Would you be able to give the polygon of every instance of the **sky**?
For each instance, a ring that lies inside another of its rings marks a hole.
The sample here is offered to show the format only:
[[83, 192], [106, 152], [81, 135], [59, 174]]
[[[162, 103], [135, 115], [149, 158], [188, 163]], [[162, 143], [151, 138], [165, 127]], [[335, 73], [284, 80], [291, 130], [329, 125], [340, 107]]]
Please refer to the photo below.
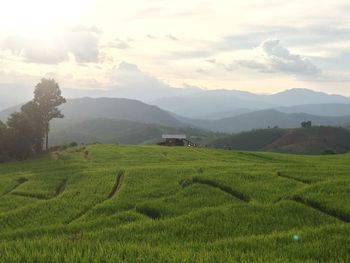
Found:
[[14, 84], [34, 86], [42, 77], [54, 77], [62, 87], [81, 89], [114, 89], [131, 84], [160, 83], [174, 87], [198, 87], [206, 89], [230, 89], [243, 90], [259, 93], [273, 93], [292, 88], [305, 88], [350, 96], [350, 0], [295, 0], [291, 1], [273, 0], [175, 0], [59, 0], [0, 0], [0, 85]]

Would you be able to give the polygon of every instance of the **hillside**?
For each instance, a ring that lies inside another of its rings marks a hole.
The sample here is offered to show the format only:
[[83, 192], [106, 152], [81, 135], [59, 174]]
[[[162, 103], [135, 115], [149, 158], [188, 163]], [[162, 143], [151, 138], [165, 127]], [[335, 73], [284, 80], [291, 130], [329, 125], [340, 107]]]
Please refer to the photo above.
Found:
[[[246, 108], [242, 108], [217, 115], [213, 114], [207, 119], [192, 119], [174, 114], [161, 109], [156, 106], [152, 106], [136, 100], [111, 98], [101, 98], [97, 99], [87, 98], [69, 100], [60, 107], [66, 118], [53, 120], [51, 124], [50, 144], [56, 145], [73, 141], [80, 143], [90, 143], [94, 142], [138, 144], [157, 141], [163, 133], [184, 133], [191, 137], [198, 137], [204, 146], [211, 139], [218, 136], [214, 133], [235, 133], [270, 127], [289, 128], [298, 128], [302, 121], [310, 120], [315, 125], [346, 126], [350, 125], [350, 116], [320, 116], [303, 113], [287, 113], [272, 109], [254, 111], [250, 111]], [[301, 109], [312, 111], [322, 107], [321, 105], [305, 106], [284, 107], [282, 110], [289, 111]], [[330, 115], [346, 108], [348, 104], [330, 104], [328, 108]], [[0, 119], [5, 120], [13, 112], [20, 109], [20, 105], [0, 112]], [[242, 98], [249, 97], [246, 93], [238, 93]], [[219, 118], [226, 115], [235, 117]], [[212, 110], [208, 105], [208, 109]]]
[[219, 138], [215, 139], [209, 143], [209, 146], [213, 147], [229, 149], [241, 150], [254, 151], [258, 151], [269, 145], [282, 136], [287, 133], [287, 129], [256, 129], [258, 130], [249, 131], [231, 135], [226, 135]]
[[309, 157], [267, 153], [238, 152], [184, 147], [130, 146], [96, 145], [85, 148], [71, 148], [64, 152], [55, 152], [51, 156], [23, 162], [0, 164], [0, 262], [121, 262], [136, 262], [141, 260], [145, 262], [291, 262], [300, 261], [317, 262], [321, 259], [326, 262], [334, 261], [348, 262], [350, 258], [348, 249], [350, 232], [349, 183], [350, 155], [318, 156]]
[[53, 130], [50, 136], [50, 143], [52, 146], [56, 145], [67, 144], [71, 142], [84, 143], [92, 143], [96, 142], [105, 143], [135, 144], [154, 143], [161, 141], [162, 134], [186, 134], [191, 141], [201, 144], [205, 144], [209, 140], [219, 136], [219, 135], [212, 132], [202, 130], [188, 127], [168, 127], [155, 124], [149, 124], [122, 120], [118, 120], [102, 118], [98, 118], [94, 119], [88, 119], [80, 122], [72, 123], [63, 126], [56, 123], [54, 123]]
[[342, 153], [350, 151], [350, 130], [345, 129], [341, 128], [327, 127], [310, 127], [312, 128], [301, 129], [303, 128], [289, 130], [283, 135], [272, 143], [263, 148], [263, 150], [276, 151], [280, 152], [295, 153], [309, 153], [313, 154], [328, 153]]
[[278, 107], [277, 110], [278, 110], [285, 113], [305, 113], [313, 115], [324, 116], [350, 116], [350, 105], [349, 103], [345, 104], [346, 103], [328, 103], [324, 104], [312, 104], [300, 105], [285, 107]]
[[308, 154], [337, 153], [342, 153], [350, 151], [350, 130], [342, 128], [332, 127], [311, 127], [309, 128], [287, 129], [261, 129], [248, 132], [243, 132], [238, 134], [225, 136], [214, 140], [209, 143], [210, 146], [240, 150], [267, 151], [284, 152], [289, 153]]
[[[312, 115], [304, 113], [285, 113], [272, 109], [255, 111], [233, 117], [216, 120], [188, 120], [186, 121], [200, 128], [206, 129], [219, 132], [234, 133], [256, 129], [262, 129], [270, 127], [289, 128], [295, 128], [300, 127], [301, 122], [306, 121], [311, 121], [315, 125], [340, 126], [347, 126], [350, 122], [350, 116], [336, 117], [332, 117]], [[182, 119], [183, 123], [187, 120]]]
[[[116, 98], [80, 98], [78, 99], [71, 99], [59, 107], [62, 112], [65, 116], [65, 120], [54, 120], [58, 123], [68, 121], [73, 122], [94, 118], [106, 118], [118, 120], [125, 120], [143, 123], [150, 123], [174, 127], [183, 125], [183, 124], [167, 112], [155, 106], [149, 105], [140, 101], [128, 99]], [[20, 110], [20, 106], [17, 106], [8, 109], [0, 113], [0, 119], [5, 120], [12, 112]]]
[[[171, 114], [155, 106], [152, 106], [139, 101], [126, 99], [106, 98], [93, 99], [89, 98], [83, 98], [69, 100], [63, 105], [60, 108], [65, 116], [63, 119], [56, 119], [51, 122], [50, 145], [53, 146], [71, 142], [84, 143], [91, 143], [95, 142], [108, 143], [137, 144], [151, 142], [157, 142], [161, 137], [162, 133], [185, 133], [192, 139], [197, 142], [204, 143], [209, 139], [214, 136], [214, 133], [194, 128], [190, 128], [188, 124], [183, 123]], [[5, 120], [11, 113], [20, 109], [20, 105], [8, 109], [0, 113], [0, 119]]]

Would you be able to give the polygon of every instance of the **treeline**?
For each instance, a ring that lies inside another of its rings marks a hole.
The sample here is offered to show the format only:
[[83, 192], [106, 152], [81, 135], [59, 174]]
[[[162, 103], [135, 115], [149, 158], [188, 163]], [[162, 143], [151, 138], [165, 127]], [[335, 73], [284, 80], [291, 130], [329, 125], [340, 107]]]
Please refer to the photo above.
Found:
[[36, 85], [34, 93], [34, 98], [30, 101], [22, 106], [20, 111], [12, 113], [6, 122], [7, 123], [0, 122], [0, 162], [13, 159], [22, 160], [32, 156], [48, 150], [48, 142], [50, 126], [50, 121], [55, 118], [62, 118], [64, 117], [57, 107], [66, 102], [65, 98], [61, 96], [61, 91], [54, 79], [42, 79], [41, 82]]

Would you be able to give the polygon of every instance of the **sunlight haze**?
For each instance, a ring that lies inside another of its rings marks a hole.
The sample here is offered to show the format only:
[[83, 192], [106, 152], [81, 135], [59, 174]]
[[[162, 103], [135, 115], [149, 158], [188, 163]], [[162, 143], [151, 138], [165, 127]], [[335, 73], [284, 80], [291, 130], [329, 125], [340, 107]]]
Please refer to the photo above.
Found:
[[[258, 93], [273, 93], [292, 88], [305, 88], [338, 94], [349, 95], [350, 22], [348, 14], [350, 10], [349, 2], [340, 0], [330, 1], [294, 1], [287, 3], [280, 1], [187, 1], [133, 0], [129, 1], [95, 0], [56, 1], [34, 0], [30, 1], [15, 0], [3, 1], [0, 12], [0, 84], [37, 82], [43, 76], [55, 77], [64, 88], [90, 89], [116, 89], [124, 80], [117, 71], [122, 62], [135, 65], [142, 74], [174, 87], [195, 86], [207, 89], [234, 89], [250, 91]], [[128, 74], [132, 78], [137, 79], [139, 75]]]

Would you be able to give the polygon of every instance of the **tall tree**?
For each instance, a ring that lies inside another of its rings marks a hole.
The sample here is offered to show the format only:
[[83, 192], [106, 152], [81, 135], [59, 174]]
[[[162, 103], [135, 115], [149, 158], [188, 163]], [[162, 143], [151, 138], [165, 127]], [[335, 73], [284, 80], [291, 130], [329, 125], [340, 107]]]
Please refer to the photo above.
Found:
[[1, 120], [0, 123], [0, 163], [2, 159], [5, 154], [5, 135], [7, 127], [6, 126]]
[[45, 140], [45, 147], [47, 151], [49, 142], [48, 138], [50, 127], [50, 121], [55, 118], [61, 118], [65, 117], [57, 107], [66, 102], [65, 98], [61, 96], [61, 91], [58, 84], [56, 83], [54, 79], [47, 79], [43, 78], [40, 83], [37, 84], [34, 93], [34, 103], [36, 103], [38, 107], [43, 124], [43, 129]]
[[7, 122], [8, 130], [7, 128], [6, 134], [5, 147], [9, 156], [19, 159], [24, 159], [29, 157], [33, 152], [33, 146], [31, 138], [32, 138], [34, 132], [30, 123], [30, 122], [22, 112], [14, 112], [9, 118]]
[[43, 147], [43, 142], [45, 135], [44, 131], [43, 120], [40, 112], [39, 107], [34, 101], [30, 101], [21, 107], [21, 112], [27, 120], [30, 126], [32, 132], [30, 137], [29, 138], [33, 146], [33, 150], [35, 153], [39, 153], [42, 151]]
[[[0, 119], [0, 138], [4, 138], [3, 137], [6, 129], [6, 126]], [[1, 142], [1, 139], [0, 140]]]

